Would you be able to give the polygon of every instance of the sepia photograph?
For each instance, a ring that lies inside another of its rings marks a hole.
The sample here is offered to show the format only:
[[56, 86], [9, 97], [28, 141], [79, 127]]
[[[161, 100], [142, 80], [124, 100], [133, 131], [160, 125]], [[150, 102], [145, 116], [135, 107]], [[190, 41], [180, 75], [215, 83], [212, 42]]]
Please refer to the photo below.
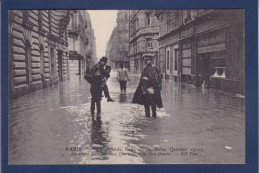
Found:
[[8, 116], [8, 165], [73, 165], [160, 164], [246, 164], [246, 104], [245, 39], [245, 9], [121, 9], [117, 10], [49, 9], [13, 9], [8, 11], [8, 67]]

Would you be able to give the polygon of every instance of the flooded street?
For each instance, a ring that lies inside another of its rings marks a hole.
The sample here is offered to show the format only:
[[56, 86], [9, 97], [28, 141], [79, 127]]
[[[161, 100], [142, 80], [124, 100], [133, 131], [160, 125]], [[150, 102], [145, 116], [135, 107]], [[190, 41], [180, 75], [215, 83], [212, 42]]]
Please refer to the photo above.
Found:
[[245, 100], [228, 94], [213, 90], [206, 90], [187, 84], [183, 84], [171, 81], [163, 81], [162, 97], [164, 107], [157, 110], [157, 118], [146, 118], [143, 106], [131, 103], [134, 93], [139, 81], [139, 75], [130, 75], [130, 80], [127, 84], [127, 93], [120, 93], [119, 84], [116, 80], [116, 73], [112, 72], [108, 82], [108, 86], [111, 96], [116, 102], [109, 102], [103, 97], [101, 104], [101, 119], [93, 118], [90, 114], [90, 85], [80, 76], [71, 76], [71, 79], [54, 86], [32, 93], [14, 100], [9, 101], [8, 140], [8, 158], [9, 164], [142, 164], [146, 163], [151, 164], [161, 163], [165, 164], [234, 163], [245, 163]]

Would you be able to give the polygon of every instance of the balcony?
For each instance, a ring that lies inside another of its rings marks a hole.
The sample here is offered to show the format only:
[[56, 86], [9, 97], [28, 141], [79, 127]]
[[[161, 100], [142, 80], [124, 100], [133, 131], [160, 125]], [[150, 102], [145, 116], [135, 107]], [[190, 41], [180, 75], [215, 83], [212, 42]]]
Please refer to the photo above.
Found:
[[68, 28], [68, 35], [71, 35], [78, 36], [78, 35], [80, 31], [80, 30], [79, 26], [72, 26]]

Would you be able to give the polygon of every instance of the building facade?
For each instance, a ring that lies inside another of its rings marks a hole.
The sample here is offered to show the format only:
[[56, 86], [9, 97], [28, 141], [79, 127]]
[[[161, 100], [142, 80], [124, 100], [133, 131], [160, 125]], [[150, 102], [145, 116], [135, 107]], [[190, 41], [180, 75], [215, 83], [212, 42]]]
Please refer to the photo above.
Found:
[[85, 30], [87, 42], [86, 47], [86, 66], [89, 67], [92, 65], [96, 64], [98, 61], [96, 54], [96, 39], [94, 33], [94, 29], [92, 27], [92, 23], [88, 11], [85, 11], [85, 17], [87, 24], [87, 28]]
[[111, 65], [112, 68], [115, 69], [117, 68], [114, 59], [116, 60], [118, 58], [116, 58], [119, 54], [119, 52], [117, 42], [118, 38], [117, 29], [116, 26], [113, 30], [108, 42], [107, 41], [106, 50], [106, 56], [108, 59], [108, 64]]
[[144, 62], [143, 57], [142, 59], [143, 54], [151, 53], [154, 57], [153, 60], [155, 65], [159, 66], [158, 53], [158, 44], [159, 28], [159, 24], [158, 20], [155, 15], [155, 10], [130, 10], [129, 25], [130, 29], [129, 30], [130, 37], [129, 42], [129, 50], [130, 68], [130, 72], [133, 73], [140, 73], [145, 65]]
[[87, 61], [86, 57], [87, 53], [87, 45], [89, 41], [88, 40], [86, 31], [87, 31], [88, 24], [85, 15], [85, 10], [71, 10], [70, 15], [70, 22], [68, 26], [68, 36], [69, 48], [69, 52], [70, 70], [71, 74], [75, 74], [80, 75], [84, 73], [86, 69], [87, 65]]
[[68, 56], [69, 57], [67, 34], [67, 26], [69, 23], [69, 11], [63, 10], [10, 10], [8, 14], [8, 54], [9, 98], [15, 98], [37, 90], [47, 86], [69, 78]]
[[155, 12], [160, 24], [159, 51], [160, 66], [166, 78], [172, 78], [185, 82], [191, 83], [197, 86], [201, 86], [203, 83], [210, 87], [228, 91], [235, 93], [244, 94], [245, 86], [245, 15], [244, 10], [161, 10]]
[[129, 10], [118, 10], [116, 22], [117, 22], [117, 24], [113, 31], [109, 40], [107, 44], [106, 51], [107, 56], [109, 60], [109, 64], [113, 67], [111, 68], [118, 68], [121, 61], [122, 63], [123, 61], [125, 67], [129, 69], [129, 60], [128, 56], [129, 48]]
[[129, 69], [129, 60], [128, 56], [129, 48], [129, 10], [119, 10], [117, 14], [117, 20], [116, 18], [117, 23], [117, 27], [118, 41], [117, 45], [118, 47], [118, 53], [119, 53], [115, 59], [113, 60], [116, 65], [116, 68], [118, 68], [121, 61], [122, 62], [124, 63], [124, 67]]

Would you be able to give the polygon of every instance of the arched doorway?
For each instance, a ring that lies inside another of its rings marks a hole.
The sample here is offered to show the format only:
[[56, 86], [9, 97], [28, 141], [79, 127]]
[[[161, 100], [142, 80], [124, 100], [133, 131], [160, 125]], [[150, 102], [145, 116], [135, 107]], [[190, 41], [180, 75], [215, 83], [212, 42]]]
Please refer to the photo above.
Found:
[[26, 39], [25, 46], [25, 52], [26, 68], [26, 79], [28, 86], [32, 83], [32, 79], [31, 66], [31, 46], [29, 41], [27, 40]]

